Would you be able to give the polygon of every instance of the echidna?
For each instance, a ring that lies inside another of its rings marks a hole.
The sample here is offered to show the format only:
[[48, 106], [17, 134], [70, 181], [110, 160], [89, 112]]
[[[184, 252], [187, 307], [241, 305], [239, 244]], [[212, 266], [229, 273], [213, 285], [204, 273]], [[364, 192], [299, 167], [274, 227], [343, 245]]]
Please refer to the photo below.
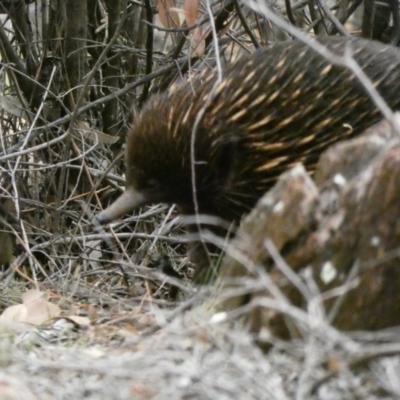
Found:
[[[138, 207], [151, 203], [175, 203], [182, 214], [189, 215], [197, 212], [222, 218], [229, 221], [238, 221], [274, 183], [281, 173], [300, 162], [311, 172], [321, 153], [333, 143], [355, 136], [382, 118], [380, 113], [350, 69], [332, 64], [301, 41], [278, 42], [241, 58], [224, 70], [222, 82], [218, 83], [216, 72], [209, 72], [187, 83], [176, 84], [166, 93], [156, 95], [146, 104], [127, 139], [126, 158], [126, 189], [120, 198], [94, 218], [99, 223], [106, 223]], [[350, 47], [351, 53], [386, 101], [394, 109], [400, 108], [400, 52], [396, 48], [356, 38], [325, 37], [318, 40], [335, 54], [343, 55], [346, 46]], [[197, 200], [198, 210], [195, 206], [194, 196]]]

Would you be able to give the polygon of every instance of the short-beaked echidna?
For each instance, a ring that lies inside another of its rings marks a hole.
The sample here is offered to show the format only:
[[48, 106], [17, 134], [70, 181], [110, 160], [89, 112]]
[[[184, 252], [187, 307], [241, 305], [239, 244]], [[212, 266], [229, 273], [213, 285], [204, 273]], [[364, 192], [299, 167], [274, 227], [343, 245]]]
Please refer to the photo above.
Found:
[[[169, 91], [154, 96], [144, 107], [127, 139], [126, 156], [126, 189], [120, 198], [94, 219], [99, 223], [106, 223], [138, 207], [151, 203], [175, 203], [182, 214], [187, 215], [196, 213], [217, 216], [229, 221], [238, 221], [274, 183], [281, 173], [300, 162], [311, 172], [321, 153], [331, 144], [357, 135], [382, 118], [380, 112], [371, 100], [357, 77], [347, 68], [333, 64], [301, 41], [288, 41], [275, 44], [242, 57], [224, 70], [222, 80], [218, 84], [216, 72], [209, 72], [188, 82], [173, 85]], [[346, 47], [392, 109], [400, 109], [400, 53], [398, 49], [375, 42], [354, 38], [326, 37], [318, 40], [333, 53], [343, 55]], [[197, 200], [198, 210], [194, 206], [194, 194]]]

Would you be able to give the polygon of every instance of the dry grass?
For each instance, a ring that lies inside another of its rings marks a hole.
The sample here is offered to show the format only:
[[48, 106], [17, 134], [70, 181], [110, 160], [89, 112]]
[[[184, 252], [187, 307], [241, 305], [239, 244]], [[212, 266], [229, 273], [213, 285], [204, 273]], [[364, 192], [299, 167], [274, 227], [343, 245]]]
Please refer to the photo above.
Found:
[[[88, 318], [79, 323], [68, 318], [58, 318], [42, 328], [30, 328], [20, 333], [2, 333], [0, 343], [0, 383], [2, 390], [11, 399], [83, 398], [98, 399], [167, 399], [356, 399], [395, 399], [400, 395], [399, 379], [400, 366], [398, 330], [369, 334], [365, 333], [348, 335], [335, 331], [332, 327], [326, 331], [314, 324], [305, 338], [289, 342], [274, 341], [274, 348], [267, 354], [263, 353], [237, 321], [238, 315], [213, 314], [205, 305], [213, 290], [205, 289], [174, 306], [167, 308], [147, 296], [137, 300], [99, 290], [87, 291], [87, 300], [93, 306], [80, 309], [79, 314]], [[76, 306], [82, 305], [84, 289], [81, 295], [68, 301]]]

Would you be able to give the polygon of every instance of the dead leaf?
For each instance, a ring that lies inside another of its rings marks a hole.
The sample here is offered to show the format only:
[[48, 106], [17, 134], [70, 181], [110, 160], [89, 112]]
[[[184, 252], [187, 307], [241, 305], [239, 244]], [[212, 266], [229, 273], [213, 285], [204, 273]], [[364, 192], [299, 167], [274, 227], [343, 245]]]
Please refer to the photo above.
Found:
[[198, 18], [199, 10], [200, 0], [185, 0], [184, 6], [185, 16], [188, 27], [195, 26], [198, 22]]
[[120, 140], [120, 137], [112, 136], [100, 131], [93, 128], [89, 126], [85, 121], [79, 121], [75, 124], [78, 131], [86, 140], [90, 140], [94, 143], [113, 144]]
[[69, 316], [64, 318], [73, 322], [80, 327], [86, 327], [90, 326], [91, 323], [89, 318], [87, 317], [80, 316], [74, 315]]
[[191, 36], [191, 51], [190, 56], [193, 57], [200, 57], [204, 55], [205, 51], [206, 44], [205, 41], [205, 36], [203, 32], [203, 28], [201, 27], [197, 27], [191, 32], [193, 32]]
[[234, 18], [233, 18], [219, 31], [218, 36], [221, 37], [228, 33], [230, 29], [232, 24], [233, 24]]
[[[191, 30], [189, 34], [191, 39], [191, 46], [190, 57], [200, 57], [204, 55], [205, 51], [205, 38], [206, 26], [202, 25], [195, 28]], [[185, 12], [186, 22], [189, 27], [193, 26], [199, 23], [200, 17], [199, 19], [200, 11], [199, 12], [200, 4], [200, 0], [185, 0], [184, 7]]]
[[26, 383], [18, 374], [14, 373], [9, 373], [5, 372], [5, 368], [2, 368], [2, 371], [0, 373], [0, 400], [11, 400], [26, 399], [33, 400], [39, 398], [33, 394], [31, 390], [27, 387]]
[[23, 105], [20, 100], [17, 96], [0, 96], [0, 108], [4, 109], [7, 112], [21, 118], [26, 118], [26, 113]]
[[0, 316], [0, 323], [9, 324], [17, 323], [31, 325], [41, 325], [46, 321], [57, 316], [61, 313], [61, 309], [58, 306], [47, 301], [45, 293], [35, 290], [30, 290], [21, 295], [23, 304], [15, 305], [6, 308]]
[[164, 27], [169, 28], [174, 28], [180, 26], [179, 16], [175, 8], [175, 0], [158, 0], [157, 3], [157, 9], [158, 7], [160, 21]]

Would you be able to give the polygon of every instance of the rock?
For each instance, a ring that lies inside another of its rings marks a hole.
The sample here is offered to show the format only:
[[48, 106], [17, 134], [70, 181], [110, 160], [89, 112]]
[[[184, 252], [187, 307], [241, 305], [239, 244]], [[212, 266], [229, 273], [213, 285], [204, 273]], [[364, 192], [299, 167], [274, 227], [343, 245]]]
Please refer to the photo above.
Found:
[[[254, 209], [245, 219], [222, 264], [220, 275], [221, 293], [229, 296], [221, 302], [227, 311], [246, 305], [255, 305], [247, 308], [246, 320], [250, 330], [256, 333], [267, 332], [271, 335], [286, 339], [301, 334], [306, 327], [294, 318], [287, 305], [292, 305], [306, 311], [310, 306], [310, 301], [318, 301], [322, 304], [321, 315], [324, 320], [345, 331], [382, 329], [400, 324], [400, 136], [392, 132], [390, 124], [386, 121], [382, 121], [357, 138], [334, 146], [322, 155], [312, 179], [300, 165], [283, 174], [275, 186], [262, 198]], [[265, 307], [260, 299], [275, 299], [278, 306]], [[266, 277], [271, 283], [260, 285], [248, 285], [251, 279], [258, 281]]]

